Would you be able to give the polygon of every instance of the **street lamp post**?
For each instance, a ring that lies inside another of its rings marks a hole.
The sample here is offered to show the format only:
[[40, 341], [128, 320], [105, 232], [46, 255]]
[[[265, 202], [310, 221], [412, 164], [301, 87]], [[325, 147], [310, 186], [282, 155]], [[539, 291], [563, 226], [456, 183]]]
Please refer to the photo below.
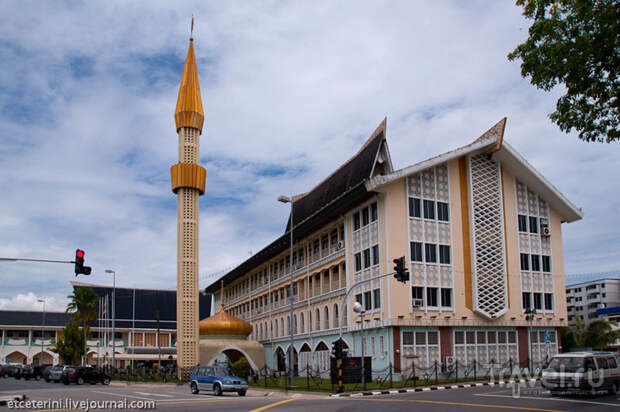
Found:
[[362, 390], [366, 390], [365, 373], [365, 355], [364, 332], [364, 316], [365, 312], [362, 306], [359, 302], [355, 302], [353, 308], [354, 312], [359, 313], [361, 318], [361, 362], [362, 384]]
[[44, 352], [43, 345], [44, 332], [45, 322], [45, 313], [46, 315], [45, 309], [45, 305], [46, 303], [44, 299], [38, 299], [38, 302], [43, 303], [43, 318], [41, 332], [41, 350], [39, 362], [39, 366], [42, 366], [43, 356], [43, 350]]
[[115, 364], [115, 319], [116, 315], [115, 310], [115, 271], [106, 268], [105, 273], [113, 274], [113, 284], [112, 307], [112, 351], [113, 349], [112, 358], [112, 374], [114, 374]]
[[290, 226], [289, 230], [290, 234], [290, 261], [289, 259], [290, 277], [289, 297], [290, 305], [290, 315], [289, 327], [290, 335], [289, 358], [289, 369], [290, 367], [289, 376], [289, 384], [291, 388], [294, 386], [294, 366], [293, 362], [294, 356], [294, 328], [293, 324], [294, 320], [294, 307], [293, 284], [293, 232], [293, 199], [285, 196], [280, 196], [276, 199], [281, 203], [291, 203], [290, 218]]
[[529, 365], [530, 373], [531, 375], [533, 367], [532, 352], [532, 323], [536, 314], [536, 308], [532, 309], [528, 307], [524, 312], [526, 316], [525, 318], [529, 323], [529, 356], [528, 354], [529, 360]]

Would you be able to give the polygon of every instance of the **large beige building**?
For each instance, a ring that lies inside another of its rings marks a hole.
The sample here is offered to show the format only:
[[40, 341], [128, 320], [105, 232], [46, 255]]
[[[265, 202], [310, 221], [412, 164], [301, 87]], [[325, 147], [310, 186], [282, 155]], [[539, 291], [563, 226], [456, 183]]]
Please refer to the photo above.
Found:
[[[294, 315], [293, 320], [295, 367], [301, 370], [308, 366], [326, 370], [329, 366], [330, 348], [341, 327], [350, 353], [360, 356], [362, 346], [373, 361], [373, 370], [393, 365], [395, 373], [408, 369], [413, 361], [420, 366], [442, 363], [448, 356], [470, 364], [474, 359], [481, 363], [528, 362], [531, 350], [533, 360], [540, 360], [559, 349], [557, 328], [567, 324], [561, 224], [582, 219], [582, 213], [503, 139], [506, 122], [504, 118], [471, 144], [398, 170], [394, 171], [386, 139], [385, 119], [356, 155], [306, 193], [294, 197], [294, 253], [292, 257], [294, 273]], [[283, 235], [222, 277], [227, 311], [253, 324], [252, 337], [265, 345], [267, 365], [275, 369], [284, 369], [289, 343], [289, 225]], [[393, 259], [405, 256], [411, 279], [405, 285], [391, 277], [373, 278], [393, 271]], [[214, 305], [220, 303], [219, 280], [205, 290], [214, 295]], [[357, 299], [365, 310], [362, 334], [360, 316], [351, 309]], [[347, 290], [362, 280], [368, 281], [352, 291], [345, 310], [342, 303]], [[535, 316], [527, 318], [526, 310], [535, 309]], [[344, 309], [344, 323], [339, 322]]]

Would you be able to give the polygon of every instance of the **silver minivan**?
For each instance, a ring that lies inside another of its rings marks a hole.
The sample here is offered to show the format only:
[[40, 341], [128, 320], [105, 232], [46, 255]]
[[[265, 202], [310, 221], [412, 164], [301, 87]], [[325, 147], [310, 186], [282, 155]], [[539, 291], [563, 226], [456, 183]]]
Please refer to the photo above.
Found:
[[568, 393], [573, 394], [591, 394], [601, 391], [606, 391], [611, 394], [616, 394], [620, 384], [620, 368], [615, 356], [612, 352], [593, 352], [572, 352], [555, 355], [542, 373], [541, 385], [550, 391], [552, 395]]

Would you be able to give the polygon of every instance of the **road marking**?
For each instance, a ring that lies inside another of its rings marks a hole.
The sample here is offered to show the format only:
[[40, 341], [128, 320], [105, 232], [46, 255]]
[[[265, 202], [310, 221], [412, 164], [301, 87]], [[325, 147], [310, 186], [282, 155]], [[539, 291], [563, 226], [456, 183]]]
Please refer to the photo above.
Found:
[[112, 395], [122, 397], [128, 397], [153, 401], [158, 401], [161, 399], [155, 399], [149, 398], [142, 396], [138, 396], [127, 394], [121, 394], [117, 393], [100, 391], [93, 390], [90, 392], [108, 395]]
[[142, 395], [152, 396], [169, 397], [174, 397], [171, 395], [157, 393], [153, 393], [141, 392], [135, 391], [134, 393]]
[[299, 398], [291, 398], [293, 399], [288, 399], [280, 401], [270, 404], [264, 406], [256, 409], [251, 410], [250, 412], [258, 412], [275, 407], [280, 405], [283, 404], [294, 401]]
[[512, 405], [477, 404], [473, 403], [468, 403], [444, 401], [419, 400], [399, 399], [377, 399], [371, 398], [357, 399], [349, 397], [336, 398], [336, 399], [347, 400], [365, 401], [386, 402], [416, 403], [434, 404], [441, 405], [445, 405], [464, 406], [482, 408], [490, 408], [505, 409], [529, 411], [544, 412], [568, 412], [566, 411], [558, 410], [516, 406]]
[[573, 399], [559, 398], [555, 397], [553, 398], [535, 397], [519, 396], [515, 398], [511, 395], [486, 394], [474, 394], [475, 396], [488, 397], [495, 397], [517, 399], [545, 400], [548, 401], [557, 401], [573, 403], [579, 403], [600, 405], [620, 407], [620, 404], [616, 403], [611, 403], [591, 401]]

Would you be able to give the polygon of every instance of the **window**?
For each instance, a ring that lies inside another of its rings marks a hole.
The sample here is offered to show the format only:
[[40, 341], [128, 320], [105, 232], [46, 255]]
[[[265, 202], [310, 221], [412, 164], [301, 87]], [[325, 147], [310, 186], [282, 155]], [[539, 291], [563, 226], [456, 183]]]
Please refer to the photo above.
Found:
[[521, 270], [524, 271], [528, 271], [529, 269], [529, 255], [527, 254], [522, 253], [520, 254]]
[[365, 226], [369, 224], [369, 211], [368, 207], [364, 207], [361, 211], [362, 217], [362, 226]]
[[355, 212], [353, 215], [353, 222], [354, 230], [356, 230], [360, 229], [360, 216], [359, 212]]
[[422, 255], [422, 243], [418, 242], [411, 242], [410, 245], [411, 252], [410, 250], [411, 257], [411, 261], [420, 262], [424, 261], [423, 260]]
[[450, 288], [442, 288], [441, 291], [441, 306], [444, 307], [450, 307], [452, 306], [451, 301], [452, 289]]
[[362, 267], [361, 266], [361, 253], [356, 253], [355, 256], [355, 271], [357, 272], [361, 271]]
[[438, 220], [445, 221], [449, 221], [449, 215], [448, 204], [443, 202], [437, 202], [437, 210]]
[[366, 249], [363, 251], [363, 255], [364, 269], [370, 267], [370, 249]]
[[362, 304], [362, 294], [360, 293], [361, 294], [356, 294], [355, 297], [355, 301], [361, 304]]
[[407, 345], [408, 346], [413, 345], [413, 332], [403, 332], [403, 345]]
[[372, 336], [370, 338], [370, 343], [371, 349], [370, 347], [371, 356], [374, 357], [376, 356], [375, 347], [375, 338], [376, 337]]
[[411, 217], [415, 217], [420, 218], [421, 216], [421, 210], [420, 199], [418, 198], [409, 198], [409, 216]]
[[544, 296], [544, 300], [545, 310], [549, 310], [549, 311], [553, 310], [553, 295], [550, 293], [545, 293]]
[[317, 308], [316, 307], [315, 314], [315, 324], [316, 328], [315, 330], [319, 331], [320, 329], [320, 310]]
[[304, 312], [300, 313], [300, 333], [305, 333], [304, 316]]
[[373, 222], [377, 220], [378, 218], [377, 203], [375, 202], [370, 205], [370, 221]]
[[534, 293], [534, 309], [539, 310], [543, 309], [542, 308], [542, 294], [540, 293]]
[[550, 273], [551, 271], [551, 257], [546, 255], [543, 255], [542, 258], [542, 266], [543, 272]]
[[434, 263], [437, 261], [436, 250], [436, 245], [434, 244], [425, 244], [426, 263], [427, 262]]
[[445, 264], [450, 264], [450, 246], [444, 245], [439, 245], [440, 263]]
[[380, 335], [379, 340], [379, 349], [381, 358], [385, 357], [384, 356], [384, 336], [382, 335]]
[[529, 219], [530, 233], [538, 233], [538, 218], [533, 216], [530, 216]]
[[438, 306], [437, 295], [437, 288], [432, 287], [428, 287], [430, 288], [427, 288], [427, 306], [434, 306], [434, 307]]
[[415, 286], [413, 287], [412, 288], [412, 295], [413, 299], [419, 299], [423, 301], [424, 296], [423, 289], [425, 288], [421, 287], [417, 287]]
[[523, 309], [530, 309], [531, 307], [531, 293], [529, 292], [523, 292], [522, 295], [522, 301]]
[[321, 242], [321, 247], [323, 250], [327, 250], [329, 247], [329, 238], [327, 234], [323, 236], [322, 235]]
[[378, 265], [379, 263], [379, 249], [378, 245], [374, 245], [372, 248], [372, 251], [373, 265]]
[[455, 344], [463, 344], [465, 343], [464, 336], [464, 332], [460, 331], [456, 331], [455, 334]]
[[523, 215], [518, 215], [518, 227], [520, 232], [527, 232], [527, 217]]
[[429, 219], [435, 219], [435, 201], [425, 200], [423, 201], [424, 207], [424, 218]]
[[380, 296], [380, 289], [374, 289], [373, 292], [373, 304], [374, 302], [373, 308], [376, 309], [380, 308], [381, 303]]
[[531, 256], [532, 266], [532, 271], [540, 271], [540, 257], [541, 256], [532, 254]]
[[366, 291], [365, 293], [364, 291], [364, 309], [367, 311], [371, 310], [372, 306], [371, 297], [371, 293], [370, 291]]
[[337, 245], [338, 241], [338, 233], [337, 229], [334, 229], [330, 234], [330, 238], [331, 246], [333, 247]]

